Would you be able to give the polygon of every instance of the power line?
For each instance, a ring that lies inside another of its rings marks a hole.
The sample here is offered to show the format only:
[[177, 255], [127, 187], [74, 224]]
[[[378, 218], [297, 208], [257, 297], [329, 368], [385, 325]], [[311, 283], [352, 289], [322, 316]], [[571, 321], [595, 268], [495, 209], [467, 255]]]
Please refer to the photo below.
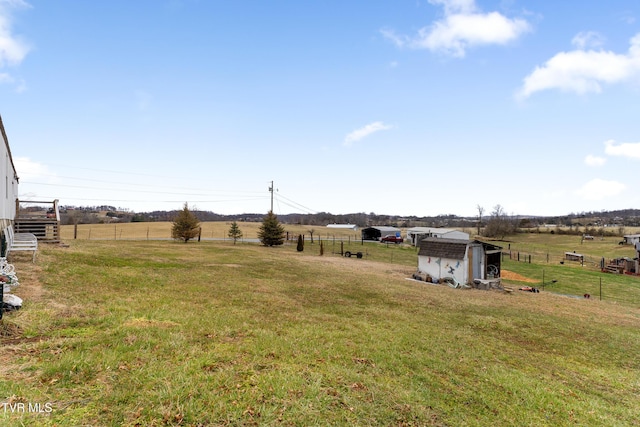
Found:
[[[154, 185], [125, 182], [122, 182], [102, 180], [87, 178], [71, 177], [52, 174], [37, 174], [40, 176], [55, 178], [61, 178], [85, 182], [87, 181], [92, 182], [112, 184], [118, 184], [130, 186], [153, 188], [155, 187]], [[231, 193], [237, 193], [258, 194], [263, 193], [258, 191], [234, 190], [205, 189], [203, 188], [190, 188], [175, 186], [163, 186], [163, 188], [176, 189], [182, 189], [212, 192]], [[64, 186], [64, 184], [58, 184], [44, 183], [29, 181], [22, 181], [21, 183], [25, 184], [48, 185], [55, 185]]]
[[286, 197], [279, 193], [278, 192], [278, 197], [286, 200], [296, 205], [297, 206], [294, 206], [287, 204], [288, 206], [293, 207], [298, 209], [302, 208], [302, 209], [307, 211], [307, 213], [315, 214], [319, 212], [298, 203]]
[[[42, 183], [25, 181], [24, 184], [39, 185], [58, 187], [73, 188], [104, 191], [113, 191], [133, 193], [149, 193], [154, 194], [173, 195], [196, 196], [207, 196], [210, 194], [196, 193], [174, 192], [159, 191], [143, 190], [138, 190], [118, 188], [103, 188], [87, 186], [62, 184]], [[241, 196], [244, 197], [253, 197], [255, 198], [258, 193], [250, 193], [253, 195]]]

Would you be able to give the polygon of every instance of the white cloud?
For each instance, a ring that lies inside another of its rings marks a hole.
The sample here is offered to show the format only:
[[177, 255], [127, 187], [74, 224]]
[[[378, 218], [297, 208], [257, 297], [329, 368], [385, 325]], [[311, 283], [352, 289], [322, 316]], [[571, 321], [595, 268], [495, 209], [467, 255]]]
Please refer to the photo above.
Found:
[[[580, 49], [567, 52], [560, 52], [547, 61], [543, 66], [536, 67], [534, 71], [525, 78], [523, 86], [518, 93], [518, 97], [525, 98], [538, 91], [554, 89], [581, 94], [592, 92], [601, 93], [601, 85], [624, 82], [636, 78], [640, 78], [640, 32], [629, 41], [631, 45], [627, 54], [617, 54], [611, 51], [597, 50], [584, 50]], [[575, 37], [574, 44], [579, 45], [586, 45], [591, 40], [590, 36]]]
[[345, 137], [344, 144], [346, 146], [350, 146], [354, 142], [356, 142], [372, 134], [380, 131], [387, 130], [392, 128], [392, 126], [383, 124], [385, 123], [378, 121], [368, 124], [361, 128], [355, 130], [350, 133]]
[[620, 156], [638, 159], [640, 159], [640, 143], [621, 143], [617, 144], [614, 140], [609, 140], [605, 142], [605, 154], [612, 156]]
[[608, 197], [613, 197], [618, 195], [626, 189], [626, 185], [616, 181], [610, 181], [599, 179], [593, 179], [585, 184], [579, 189], [575, 191], [575, 194], [587, 200], [596, 201], [602, 200]]
[[589, 166], [596, 167], [603, 166], [606, 161], [606, 159], [604, 158], [591, 155], [587, 155], [585, 159], [585, 164]]
[[400, 47], [421, 48], [441, 52], [457, 57], [464, 57], [468, 48], [481, 45], [503, 45], [516, 39], [531, 29], [529, 23], [522, 19], [510, 19], [497, 12], [483, 13], [478, 11], [474, 0], [429, 0], [430, 3], [444, 6], [444, 19], [437, 21], [430, 26], [420, 29], [416, 37], [401, 36], [390, 30], [381, 30], [382, 34]]
[[0, 67], [4, 67], [8, 65], [16, 65], [22, 62], [22, 61], [30, 49], [29, 45], [18, 36], [12, 33], [12, 26], [10, 10], [17, 7], [28, 7], [27, 3], [21, 0], [0, 0]]
[[605, 39], [601, 34], [591, 31], [586, 32], [581, 32], [576, 35], [572, 40], [572, 44], [581, 50], [588, 48], [599, 48], [603, 46]]
[[460, 13], [470, 13], [474, 12], [477, 8], [475, 4], [475, 0], [428, 0], [429, 3], [436, 5], [442, 5], [444, 8], [447, 15], [451, 14]]
[[13, 159], [17, 174], [20, 180], [25, 180], [42, 179], [47, 180], [56, 176], [48, 170], [47, 166], [32, 160], [27, 157], [14, 157]]

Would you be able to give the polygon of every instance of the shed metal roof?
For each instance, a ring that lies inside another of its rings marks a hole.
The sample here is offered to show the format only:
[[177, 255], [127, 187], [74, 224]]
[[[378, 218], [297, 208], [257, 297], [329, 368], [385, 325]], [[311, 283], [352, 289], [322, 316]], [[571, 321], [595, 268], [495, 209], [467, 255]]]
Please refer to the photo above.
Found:
[[451, 232], [455, 230], [446, 228], [427, 227], [413, 227], [407, 229], [407, 232], [414, 233], [439, 233], [441, 234]]

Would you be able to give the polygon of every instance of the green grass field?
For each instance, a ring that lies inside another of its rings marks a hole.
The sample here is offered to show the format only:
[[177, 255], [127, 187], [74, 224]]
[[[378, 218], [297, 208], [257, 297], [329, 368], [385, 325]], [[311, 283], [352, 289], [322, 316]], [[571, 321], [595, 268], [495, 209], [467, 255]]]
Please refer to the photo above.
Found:
[[[3, 425], [111, 426], [342, 425], [524, 426], [605, 425], [638, 425], [640, 382], [640, 309], [626, 304], [566, 298], [547, 293], [463, 291], [405, 280], [415, 267], [415, 249], [371, 244], [369, 257], [360, 260], [319, 253], [316, 244], [296, 253], [295, 245], [273, 248], [227, 242], [115, 241], [69, 240], [67, 248], [43, 245], [36, 266], [26, 256], [15, 259], [22, 285], [16, 292], [25, 299], [24, 309], [6, 316], [0, 328], [0, 420]], [[391, 251], [397, 255], [393, 263], [386, 257]], [[534, 265], [513, 262], [513, 267]]]

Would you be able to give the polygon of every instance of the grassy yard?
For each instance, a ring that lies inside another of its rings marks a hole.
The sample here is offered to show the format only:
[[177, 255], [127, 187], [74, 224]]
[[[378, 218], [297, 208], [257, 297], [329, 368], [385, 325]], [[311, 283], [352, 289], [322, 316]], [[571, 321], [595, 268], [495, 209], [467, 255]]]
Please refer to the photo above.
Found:
[[[415, 267], [415, 249], [369, 245], [370, 256], [360, 260], [319, 254], [317, 244], [298, 254], [293, 246], [271, 248], [226, 242], [114, 241], [70, 240], [70, 248], [42, 246], [36, 266], [26, 256], [15, 260], [22, 285], [15, 292], [26, 300], [22, 311], [7, 315], [0, 326], [0, 421], [3, 425], [112, 426], [182, 425], [186, 426], [301, 425], [566, 426], [571, 425], [639, 426], [640, 400], [640, 310], [631, 306], [567, 298], [549, 294], [462, 291], [404, 280]], [[40, 404], [41, 413], [19, 411], [20, 405]], [[392, 251], [396, 256], [394, 264], [384, 258]]]

